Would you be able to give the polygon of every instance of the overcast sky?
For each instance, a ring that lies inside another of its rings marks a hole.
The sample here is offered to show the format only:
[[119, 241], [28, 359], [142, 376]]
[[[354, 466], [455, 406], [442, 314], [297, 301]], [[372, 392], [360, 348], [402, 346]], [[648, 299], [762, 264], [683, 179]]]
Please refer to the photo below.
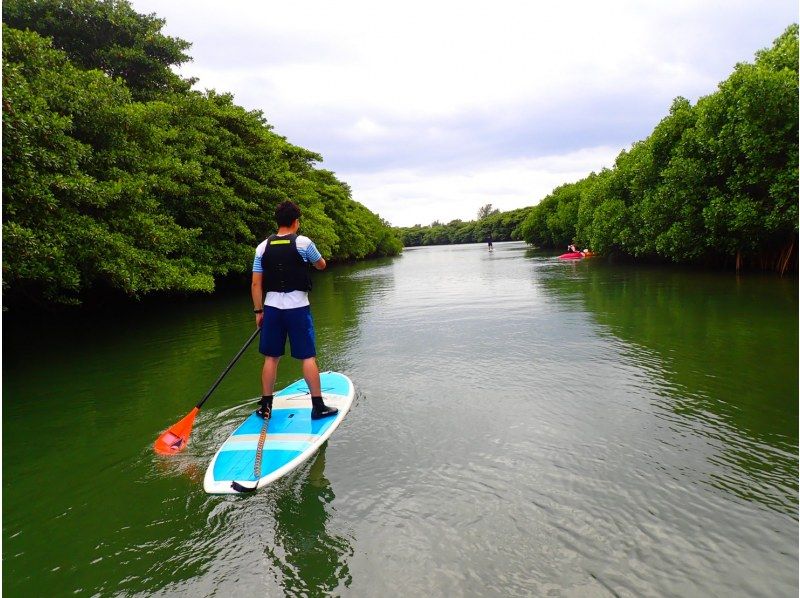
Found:
[[799, 17], [795, 0], [628, 0], [537, 2], [494, 0], [477, 2], [428, 0], [391, 3], [355, 0], [296, 1], [131, 0], [136, 11], [166, 18], [165, 33], [190, 41], [193, 61], [181, 67], [181, 75], [199, 77], [198, 88], [232, 93], [238, 105], [261, 110], [277, 132], [295, 144], [320, 153], [325, 167], [351, 186], [354, 198], [396, 226], [475, 219], [479, 207], [489, 202], [503, 211], [535, 204], [557, 186], [612, 165], [618, 151], [647, 136], [668, 111], [673, 98], [681, 95], [693, 101], [712, 92], [738, 62], [751, 62], [757, 49], [766, 47]]

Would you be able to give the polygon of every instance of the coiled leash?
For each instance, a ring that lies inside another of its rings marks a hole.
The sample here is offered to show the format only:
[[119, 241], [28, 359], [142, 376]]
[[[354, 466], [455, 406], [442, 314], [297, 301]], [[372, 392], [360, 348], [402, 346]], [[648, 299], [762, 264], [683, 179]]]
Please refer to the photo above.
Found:
[[256, 480], [254, 487], [250, 488], [242, 485], [235, 481], [231, 482], [231, 488], [239, 492], [254, 492], [258, 487], [258, 482], [261, 476], [263, 449], [267, 433], [269, 421], [271, 417], [272, 407], [264, 407], [264, 418], [257, 446], [254, 467], [254, 473]]

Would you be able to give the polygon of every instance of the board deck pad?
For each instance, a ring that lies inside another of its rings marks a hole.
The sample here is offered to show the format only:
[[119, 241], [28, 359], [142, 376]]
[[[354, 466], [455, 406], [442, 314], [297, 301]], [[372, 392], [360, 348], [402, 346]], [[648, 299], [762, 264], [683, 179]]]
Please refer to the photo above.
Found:
[[311, 420], [311, 400], [305, 380], [299, 380], [274, 394], [273, 408], [262, 452], [261, 477], [257, 479], [254, 470], [258, 442], [264, 420], [253, 412], [231, 435], [221, 446], [209, 465], [204, 478], [204, 490], [211, 494], [236, 493], [232, 481], [248, 488], [263, 487], [293, 470], [315, 453], [339, 425], [349, 410], [355, 394], [353, 384], [347, 376], [334, 372], [320, 373], [323, 398], [326, 404], [339, 409], [337, 415], [317, 420]]

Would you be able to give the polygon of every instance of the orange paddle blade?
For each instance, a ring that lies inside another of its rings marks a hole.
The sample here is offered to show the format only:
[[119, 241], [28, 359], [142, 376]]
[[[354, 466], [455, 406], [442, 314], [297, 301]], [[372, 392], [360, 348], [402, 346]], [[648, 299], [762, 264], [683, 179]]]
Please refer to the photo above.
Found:
[[195, 418], [200, 409], [196, 406], [188, 415], [161, 434], [155, 442], [154, 447], [155, 452], [162, 455], [172, 455], [182, 450], [187, 446]]

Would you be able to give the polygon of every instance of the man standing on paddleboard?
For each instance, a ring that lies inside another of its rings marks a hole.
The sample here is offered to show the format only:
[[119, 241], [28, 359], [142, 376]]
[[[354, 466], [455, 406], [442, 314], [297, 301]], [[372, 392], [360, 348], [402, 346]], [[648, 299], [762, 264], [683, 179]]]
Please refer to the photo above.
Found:
[[272, 411], [273, 391], [279, 361], [283, 353], [288, 335], [291, 355], [302, 362], [302, 372], [312, 397], [312, 420], [335, 415], [339, 410], [323, 404], [319, 370], [316, 362], [315, 333], [308, 294], [311, 288], [309, 264], [320, 270], [326, 269], [326, 262], [312, 241], [307, 237], [297, 235], [301, 210], [294, 202], [284, 200], [275, 210], [278, 231], [257, 246], [253, 266], [251, 293], [257, 326], [261, 328], [260, 351], [265, 357], [262, 373], [262, 396], [257, 414], [268, 419]]

